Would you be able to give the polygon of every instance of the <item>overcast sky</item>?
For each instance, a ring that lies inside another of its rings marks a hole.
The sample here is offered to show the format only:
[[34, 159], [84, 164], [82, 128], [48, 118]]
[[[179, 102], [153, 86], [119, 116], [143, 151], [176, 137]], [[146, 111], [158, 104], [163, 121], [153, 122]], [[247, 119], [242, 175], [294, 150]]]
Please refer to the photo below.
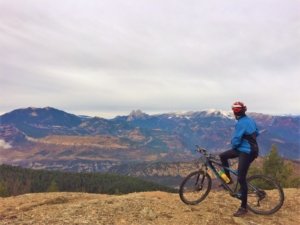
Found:
[[0, 114], [19, 108], [52, 106], [72, 113], [111, 118], [117, 115], [125, 115], [135, 108], [151, 114], [155, 113], [191, 111], [214, 108], [228, 111], [235, 100], [245, 101], [249, 111], [276, 114], [300, 114], [300, 0], [186, 0], [62, 0], [0, 0]]

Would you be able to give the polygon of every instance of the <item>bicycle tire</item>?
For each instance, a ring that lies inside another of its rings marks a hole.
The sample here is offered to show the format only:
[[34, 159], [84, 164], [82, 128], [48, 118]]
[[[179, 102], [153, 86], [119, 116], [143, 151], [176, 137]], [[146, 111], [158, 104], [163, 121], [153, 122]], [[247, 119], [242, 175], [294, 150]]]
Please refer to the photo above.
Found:
[[279, 183], [272, 178], [268, 176], [264, 175], [254, 175], [247, 178], [248, 188], [248, 200], [247, 204], [249, 210], [257, 214], [268, 215], [272, 214], [278, 211], [282, 206], [284, 202], [284, 193], [282, 188]]
[[[206, 198], [211, 189], [211, 185], [212, 183], [210, 175], [201, 170], [190, 173], [184, 180], [183, 180], [180, 186], [179, 191], [179, 195], [181, 200], [186, 204], [190, 205], [194, 205], [198, 204]], [[191, 183], [191, 187], [189, 186]], [[193, 198], [195, 197], [196, 199]]]

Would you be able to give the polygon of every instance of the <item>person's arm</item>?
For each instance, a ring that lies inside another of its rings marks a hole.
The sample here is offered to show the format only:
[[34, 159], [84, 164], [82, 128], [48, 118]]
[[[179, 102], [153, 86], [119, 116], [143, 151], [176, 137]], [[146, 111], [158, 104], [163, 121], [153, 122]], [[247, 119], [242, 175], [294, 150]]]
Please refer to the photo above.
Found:
[[242, 141], [242, 138], [245, 132], [245, 128], [243, 127], [241, 123], [238, 122], [236, 125], [234, 134], [233, 135], [231, 142], [232, 148], [235, 149], [239, 147]]

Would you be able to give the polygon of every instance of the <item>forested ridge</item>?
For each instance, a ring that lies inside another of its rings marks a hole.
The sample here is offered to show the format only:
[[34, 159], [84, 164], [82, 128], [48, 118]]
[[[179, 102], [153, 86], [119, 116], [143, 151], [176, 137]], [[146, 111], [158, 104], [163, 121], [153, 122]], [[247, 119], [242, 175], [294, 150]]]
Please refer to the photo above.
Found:
[[155, 183], [142, 180], [138, 178], [113, 174], [85, 173], [75, 173], [55, 171], [38, 170], [28, 169], [6, 165], [0, 165], [0, 196], [4, 197], [9, 196], [27, 193], [48, 192], [58, 191], [61, 192], [84, 192], [91, 193], [114, 194], [124, 194], [133, 192], [150, 191], [157, 191], [174, 192], [175, 190]]

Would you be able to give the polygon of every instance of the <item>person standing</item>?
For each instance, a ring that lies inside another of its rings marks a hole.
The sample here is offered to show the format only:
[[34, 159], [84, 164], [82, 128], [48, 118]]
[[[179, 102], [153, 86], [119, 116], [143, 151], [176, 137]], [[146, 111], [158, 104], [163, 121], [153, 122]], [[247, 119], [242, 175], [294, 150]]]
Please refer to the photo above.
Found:
[[[247, 213], [247, 200], [248, 188], [246, 180], [247, 173], [250, 165], [256, 157], [257, 159], [259, 149], [257, 143], [256, 138], [259, 134], [258, 129], [254, 120], [246, 115], [247, 108], [245, 104], [239, 101], [232, 104], [232, 110], [237, 121], [233, 135], [231, 141], [232, 149], [224, 152], [219, 155], [221, 162], [224, 167], [229, 167], [228, 159], [237, 158], [238, 156], [238, 181], [240, 185], [240, 189], [239, 193], [241, 201], [241, 205], [237, 211], [232, 216], [241, 216]], [[229, 171], [225, 169], [224, 171], [230, 180], [231, 180]]]

